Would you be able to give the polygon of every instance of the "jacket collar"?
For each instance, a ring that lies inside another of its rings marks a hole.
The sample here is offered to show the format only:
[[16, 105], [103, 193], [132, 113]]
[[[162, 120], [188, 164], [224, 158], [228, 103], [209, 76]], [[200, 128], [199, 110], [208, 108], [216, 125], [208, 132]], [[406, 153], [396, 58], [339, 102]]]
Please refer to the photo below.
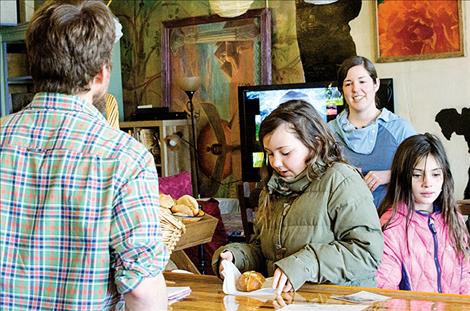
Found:
[[302, 193], [308, 186], [311, 183], [307, 175], [307, 169], [291, 180], [287, 180], [282, 177], [275, 172], [274, 171], [267, 185], [269, 193], [271, 194], [275, 193], [284, 196], [289, 196], [289, 195]]
[[[418, 216], [424, 216], [428, 217], [429, 216], [434, 217], [439, 214], [441, 213], [441, 208], [438, 204], [434, 203], [433, 206], [433, 212], [431, 213], [427, 213], [427, 212], [415, 210], [415, 211], [411, 216], [411, 220], [415, 215]], [[400, 216], [406, 217], [407, 211], [407, 205], [403, 203], [402, 203], [398, 205], [397, 214], [402, 215]]]

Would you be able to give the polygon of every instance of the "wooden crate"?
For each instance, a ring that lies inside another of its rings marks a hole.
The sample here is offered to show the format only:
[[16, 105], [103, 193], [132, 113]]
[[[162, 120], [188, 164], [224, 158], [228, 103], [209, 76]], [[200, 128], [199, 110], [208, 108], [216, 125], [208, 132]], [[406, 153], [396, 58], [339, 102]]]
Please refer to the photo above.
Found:
[[207, 214], [205, 214], [202, 219], [196, 222], [192, 223], [186, 223], [185, 225], [186, 229], [176, 246], [175, 251], [202, 244], [210, 242], [212, 238], [214, 232], [218, 221], [217, 218]]

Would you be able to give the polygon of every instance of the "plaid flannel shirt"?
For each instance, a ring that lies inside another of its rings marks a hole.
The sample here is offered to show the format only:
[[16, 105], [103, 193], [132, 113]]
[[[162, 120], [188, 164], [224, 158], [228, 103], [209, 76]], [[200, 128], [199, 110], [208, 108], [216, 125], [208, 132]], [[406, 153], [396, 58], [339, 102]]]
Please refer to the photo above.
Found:
[[86, 310], [109, 310], [120, 300], [120, 295], [134, 289], [144, 278], [159, 275], [169, 258], [167, 247], [162, 243], [158, 210], [158, 181], [153, 159], [145, 147], [126, 134], [110, 127], [96, 108], [74, 96], [49, 93], [38, 93], [28, 107], [18, 113], [8, 116], [0, 121], [0, 303], [2, 310], [58, 310], [63, 309]]

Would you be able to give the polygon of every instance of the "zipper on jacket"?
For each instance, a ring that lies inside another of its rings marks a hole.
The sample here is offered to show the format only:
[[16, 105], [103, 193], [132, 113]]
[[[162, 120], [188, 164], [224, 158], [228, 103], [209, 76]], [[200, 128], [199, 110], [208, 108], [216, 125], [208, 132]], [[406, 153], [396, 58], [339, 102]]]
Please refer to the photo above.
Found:
[[431, 232], [432, 232], [434, 244], [434, 260], [437, 272], [437, 288], [439, 293], [442, 293], [441, 282], [441, 269], [438, 257], [438, 247], [437, 232], [435, 228], [433, 219], [429, 215], [428, 217], [428, 226]]
[[276, 250], [275, 252], [277, 261], [283, 258], [284, 258], [286, 252], [286, 248], [282, 246], [281, 240], [282, 234], [282, 228], [285, 217], [291, 205], [290, 203], [283, 203], [283, 209], [281, 215], [280, 215], [278, 235], [277, 243], [275, 244]]

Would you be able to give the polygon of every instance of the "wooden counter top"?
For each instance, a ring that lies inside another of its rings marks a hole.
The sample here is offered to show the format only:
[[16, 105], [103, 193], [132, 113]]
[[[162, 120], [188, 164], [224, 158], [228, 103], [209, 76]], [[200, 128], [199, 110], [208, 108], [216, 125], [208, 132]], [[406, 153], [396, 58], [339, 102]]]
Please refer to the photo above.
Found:
[[[372, 288], [351, 287], [330, 285], [320, 285], [306, 284], [294, 295], [294, 303], [318, 303], [347, 304], [349, 303], [336, 300], [331, 298], [332, 295], [341, 295], [354, 293], [363, 290], [376, 293], [393, 298], [386, 301], [374, 303], [366, 310], [470, 310], [470, 295], [442, 294], [405, 291], [387, 290]], [[255, 299], [244, 297], [238, 297], [226, 296], [222, 290], [222, 281], [215, 276], [199, 275], [194, 275], [171, 273], [165, 273], [165, 277], [170, 286], [190, 286], [192, 291], [191, 295], [183, 300], [170, 306], [168, 310], [189, 310], [193, 311], [200, 310], [225, 310], [224, 301], [224, 296], [227, 303], [231, 298], [239, 305], [237, 309], [230, 309], [239, 311], [248, 310], [265, 310], [274, 309], [272, 300], [263, 303]]]

